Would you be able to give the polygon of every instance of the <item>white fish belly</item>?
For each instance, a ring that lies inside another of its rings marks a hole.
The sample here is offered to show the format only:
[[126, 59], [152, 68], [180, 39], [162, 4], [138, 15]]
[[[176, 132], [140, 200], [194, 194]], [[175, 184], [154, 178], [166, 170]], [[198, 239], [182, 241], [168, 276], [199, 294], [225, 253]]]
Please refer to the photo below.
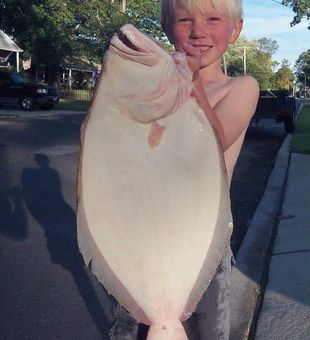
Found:
[[[194, 100], [190, 100], [176, 112], [163, 120], [165, 128], [160, 144], [157, 148], [151, 148], [148, 144], [149, 124], [140, 124], [129, 119], [121, 113], [112, 109], [103, 113], [94, 108], [87, 123], [82, 155], [79, 205], [83, 206], [83, 211], [86, 223], [82, 228], [88, 228], [87, 233], [115, 276], [115, 281], [120, 282], [126, 289], [128, 294], [143, 311], [152, 323], [159, 319], [169, 320], [181, 317], [193, 289], [204, 266], [208, 266], [207, 256], [217, 228], [222, 191], [223, 163], [214, 131]], [[132, 310], [128, 304], [125, 297], [125, 308]]]

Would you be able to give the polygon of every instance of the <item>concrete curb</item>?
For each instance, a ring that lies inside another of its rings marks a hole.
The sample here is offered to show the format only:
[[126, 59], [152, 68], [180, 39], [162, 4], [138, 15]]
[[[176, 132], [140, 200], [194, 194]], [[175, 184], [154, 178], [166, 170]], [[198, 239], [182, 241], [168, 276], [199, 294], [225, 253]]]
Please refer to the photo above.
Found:
[[30, 111], [10, 110], [0, 110], [0, 118], [5, 117], [3, 118], [15, 117], [28, 118], [49, 117], [57, 116], [70, 115], [82, 115], [87, 113], [84, 111], [78, 111], [60, 110], [40, 111]]
[[248, 339], [261, 289], [261, 284], [265, 270], [266, 263], [273, 238], [274, 229], [278, 213], [282, 203], [282, 199], [286, 180], [290, 156], [290, 144], [292, 139], [292, 135], [287, 135], [277, 155], [275, 165], [270, 176], [263, 196], [256, 210], [243, 242], [236, 258], [236, 263], [232, 270], [231, 285], [231, 331], [230, 340], [241, 340]]

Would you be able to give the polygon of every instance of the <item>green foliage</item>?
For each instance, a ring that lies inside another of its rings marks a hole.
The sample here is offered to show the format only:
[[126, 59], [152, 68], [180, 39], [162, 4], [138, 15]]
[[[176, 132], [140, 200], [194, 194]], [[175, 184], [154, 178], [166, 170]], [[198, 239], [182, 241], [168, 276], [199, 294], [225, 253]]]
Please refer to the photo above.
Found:
[[292, 90], [294, 86], [294, 74], [290, 67], [290, 65], [287, 59], [284, 59], [280, 68], [275, 72], [274, 77], [274, 86], [271, 88]]
[[268, 38], [263, 38], [256, 40], [256, 49], [261, 52], [271, 55], [272, 55], [277, 51], [279, 47], [276, 41]]
[[309, 91], [310, 81], [310, 49], [308, 49], [308, 50], [302, 53], [297, 60], [295, 66], [297, 81], [299, 83], [299, 87], [304, 89], [305, 91], [305, 84]]
[[278, 46], [275, 40], [264, 38], [256, 40], [248, 40], [241, 36], [240, 39], [233, 45], [229, 47], [226, 55], [228, 75], [237, 76], [243, 75], [244, 71], [244, 46], [246, 46], [246, 73], [252, 75], [259, 83], [261, 89], [273, 88], [273, 69], [274, 63], [271, 56], [278, 50]]
[[91, 102], [90, 100], [85, 100], [69, 99], [65, 99], [61, 98], [59, 102], [53, 107], [53, 110], [57, 110], [74, 111], [82, 111], [86, 112], [89, 109]]
[[[292, 23], [291, 21], [291, 26], [293, 26], [301, 22], [302, 19], [305, 18], [310, 21], [310, 9], [309, 0], [283, 0], [282, 3], [287, 6], [291, 6], [293, 10], [295, 13], [295, 18], [294, 16]], [[310, 29], [310, 25], [309, 24], [308, 29]]]
[[24, 57], [32, 56], [32, 65], [43, 65], [53, 73], [57, 73], [61, 64], [70, 61], [72, 57], [85, 59], [99, 63], [112, 35], [125, 23], [132, 23], [151, 35], [162, 38], [159, 21], [160, 7], [158, 1], [148, 0], [127, 0], [126, 13], [121, 13], [119, 1], [101, 0], [0, 0], [0, 28], [13, 37], [18, 44], [25, 50]]
[[[100, 63], [104, 52], [107, 48], [112, 35], [125, 23], [131, 23], [143, 31], [165, 42], [165, 37], [160, 26], [160, 2], [155, 0], [104, 0], [0, 0], [0, 28], [13, 37], [20, 47], [24, 49], [23, 58], [32, 57], [32, 64], [43, 66], [49, 71], [51, 77], [57, 75], [62, 64], [79, 59], [93, 62]], [[236, 44], [230, 46], [226, 55], [228, 75], [235, 76], [244, 75], [244, 46], [246, 46], [246, 73], [251, 75], [257, 79], [262, 89], [291, 86], [291, 74], [289, 65], [282, 64], [277, 72], [274, 72], [275, 63], [272, 58], [278, 47], [277, 42], [271, 39], [264, 38], [256, 40], [251, 40], [241, 37]], [[302, 86], [306, 74], [308, 86], [310, 81], [310, 49], [301, 55], [296, 64], [296, 73], [297, 79]], [[297, 1], [283, 1], [289, 5], [298, 4], [304, 9], [309, 0], [301, 0]], [[300, 10], [301, 16], [305, 13]]]
[[134, 0], [127, 0], [127, 15], [134, 20], [138, 28], [147, 33], [159, 39], [164, 39], [164, 34], [161, 28], [160, 21], [160, 10], [161, 10], [159, 1], [149, 0], [140, 1]]
[[26, 55], [36, 56], [33, 58], [39, 60], [44, 64], [49, 65], [57, 65], [62, 60], [63, 56], [74, 52], [76, 37], [73, 33], [74, 29], [74, 17], [70, 7], [67, 3], [59, 0], [31, 1], [17, 1], [9, 0], [1, 2], [6, 4], [1, 9], [3, 17], [1, 23], [1, 27], [5, 29], [6, 33], [13, 35], [16, 39], [19, 45], [26, 51]]
[[305, 105], [301, 111], [298, 115], [297, 121], [295, 126], [295, 130], [293, 138], [291, 145], [291, 151], [293, 152], [306, 154], [310, 154], [310, 105]]
[[253, 42], [243, 37], [240, 37], [238, 41], [234, 44], [229, 46], [225, 56], [227, 64], [227, 73], [231, 76], [240, 76], [244, 74], [244, 59], [243, 61], [244, 53], [244, 47], [246, 47], [246, 51], [247, 63], [248, 66], [248, 61], [251, 54], [252, 54], [252, 50], [254, 45]]

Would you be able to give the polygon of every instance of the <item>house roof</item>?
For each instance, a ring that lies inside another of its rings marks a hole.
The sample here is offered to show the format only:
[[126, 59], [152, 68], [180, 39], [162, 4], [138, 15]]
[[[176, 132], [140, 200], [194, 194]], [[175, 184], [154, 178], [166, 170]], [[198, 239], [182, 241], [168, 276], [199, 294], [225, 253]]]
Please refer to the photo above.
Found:
[[3, 50], [15, 52], [23, 52], [23, 50], [11, 39], [10, 39], [8, 35], [1, 30], [0, 31], [0, 50]]
[[66, 69], [70, 69], [80, 71], [94, 71], [99, 72], [101, 69], [101, 64], [98, 64], [92, 61], [86, 59], [80, 58], [71, 57], [71, 58], [66, 60], [64, 64], [62, 66]]

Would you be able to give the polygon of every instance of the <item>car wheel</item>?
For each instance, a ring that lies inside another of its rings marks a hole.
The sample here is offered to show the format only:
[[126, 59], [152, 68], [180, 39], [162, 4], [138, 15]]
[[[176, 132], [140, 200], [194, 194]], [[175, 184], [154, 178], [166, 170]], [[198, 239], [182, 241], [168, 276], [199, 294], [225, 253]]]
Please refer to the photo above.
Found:
[[33, 97], [29, 95], [26, 95], [22, 97], [21, 96], [20, 105], [23, 110], [29, 111], [33, 110], [35, 106], [35, 102]]

